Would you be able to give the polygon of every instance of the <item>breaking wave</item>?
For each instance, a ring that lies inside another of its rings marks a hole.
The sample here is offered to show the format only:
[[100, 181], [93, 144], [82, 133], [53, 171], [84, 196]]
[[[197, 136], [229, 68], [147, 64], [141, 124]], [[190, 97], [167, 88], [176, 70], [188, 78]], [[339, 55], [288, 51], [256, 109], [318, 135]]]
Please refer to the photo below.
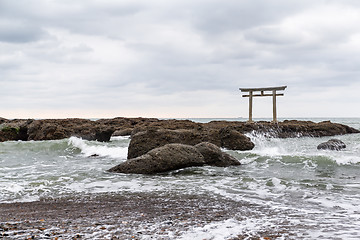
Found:
[[71, 146], [80, 149], [82, 154], [87, 157], [94, 156], [109, 157], [113, 158], [126, 159], [127, 155], [127, 147], [112, 146], [108, 146], [106, 143], [102, 143], [98, 142], [84, 140], [80, 138], [76, 137], [70, 137], [68, 141], [69, 146]]

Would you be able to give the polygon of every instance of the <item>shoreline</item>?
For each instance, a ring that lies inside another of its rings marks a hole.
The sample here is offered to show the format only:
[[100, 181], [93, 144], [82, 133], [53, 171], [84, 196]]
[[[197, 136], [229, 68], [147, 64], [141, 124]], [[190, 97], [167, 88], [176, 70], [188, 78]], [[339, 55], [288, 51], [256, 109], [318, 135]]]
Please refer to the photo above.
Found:
[[[16, 203], [0, 203], [0, 238], [11, 239], [144, 239], [168, 239], [176, 239], [196, 228], [202, 228], [210, 224], [221, 222], [230, 219], [240, 220], [249, 215], [258, 219], [263, 214], [277, 214], [268, 209], [252, 204], [236, 201], [218, 196], [175, 194], [139, 193], [125, 194], [105, 194], [89, 195], [85, 197], [78, 197], [54, 199], [45, 199], [40, 201]], [[280, 226], [274, 231], [260, 231], [251, 235], [242, 235], [241, 228], [238, 235], [233, 235], [227, 239], [235, 240], [250, 237], [257, 239], [263, 238], [272, 239], [282, 236], [290, 236], [288, 226]]]

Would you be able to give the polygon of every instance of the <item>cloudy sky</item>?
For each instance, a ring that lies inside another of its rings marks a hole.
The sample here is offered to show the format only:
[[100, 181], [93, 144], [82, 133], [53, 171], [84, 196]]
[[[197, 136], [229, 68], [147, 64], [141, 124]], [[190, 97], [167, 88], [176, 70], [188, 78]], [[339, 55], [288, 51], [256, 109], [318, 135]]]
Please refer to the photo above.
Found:
[[[242, 97], [238, 87], [266, 87], [287, 85], [284, 97], [278, 97], [278, 117], [360, 117], [360, 1], [352, 0], [170, 0], [0, 0], [0, 116], [7, 118], [45, 118], [88, 117], [100, 118], [121, 116], [132, 117], [248, 117], [248, 99]], [[265, 98], [254, 98], [254, 117], [272, 117], [272, 99]]]

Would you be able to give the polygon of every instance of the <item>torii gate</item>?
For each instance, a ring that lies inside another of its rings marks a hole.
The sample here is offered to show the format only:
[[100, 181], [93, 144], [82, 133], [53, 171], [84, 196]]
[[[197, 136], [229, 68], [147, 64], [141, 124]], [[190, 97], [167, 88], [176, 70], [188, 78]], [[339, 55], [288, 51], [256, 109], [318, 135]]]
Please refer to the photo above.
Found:
[[[286, 90], [284, 89], [288, 86], [281, 86], [279, 87], [257, 88], [240, 88], [238, 89], [242, 91], [240, 92], [247, 92], [249, 93], [241, 96], [244, 97], [249, 97], [249, 122], [252, 122], [252, 113], [253, 97], [272, 96], [273, 98], [273, 122], [277, 122], [276, 111], [276, 96], [284, 96], [284, 94], [282, 93], [277, 93], [277, 91]], [[260, 92], [260, 94], [254, 94], [254, 92]], [[271, 93], [266, 93], [266, 91], [271, 91]]]

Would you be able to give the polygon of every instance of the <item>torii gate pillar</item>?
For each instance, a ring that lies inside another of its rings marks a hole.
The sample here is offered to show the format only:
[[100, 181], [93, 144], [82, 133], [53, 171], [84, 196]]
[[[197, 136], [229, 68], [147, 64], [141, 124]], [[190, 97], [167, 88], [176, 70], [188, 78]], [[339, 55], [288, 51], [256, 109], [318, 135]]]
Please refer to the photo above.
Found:
[[[284, 94], [282, 93], [277, 93], [277, 91], [281, 91], [286, 89], [287, 86], [280, 86], [282, 87], [278, 87], [258, 88], [240, 88], [241, 92], [245, 92], [249, 93], [241, 96], [244, 97], [249, 97], [249, 122], [252, 122], [252, 115], [253, 101], [253, 97], [272, 96], [273, 102], [273, 122], [276, 123], [277, 121], [276, 96], [284, 96]], [[266, 93], [266, 91], [270, 91], [272, 93]], [[257, 94], [253, 93], [256, 92], [261, 92]]]

